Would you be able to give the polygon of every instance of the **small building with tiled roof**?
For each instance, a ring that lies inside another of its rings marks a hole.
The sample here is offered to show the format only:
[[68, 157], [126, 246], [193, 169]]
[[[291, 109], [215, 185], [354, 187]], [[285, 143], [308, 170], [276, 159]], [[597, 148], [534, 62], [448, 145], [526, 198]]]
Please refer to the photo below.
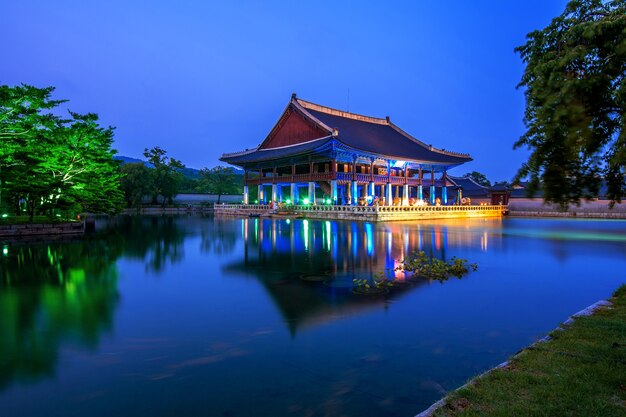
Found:
[[[320, 190], [335, 204], [356, 204], [360, 201], [377, 198], [389, 205], [400, 202], [407, 203], [411, 197], [421, 201], [424, 196], [423, 187], [430, 187], [428, 194], [434, 203], [435, 194], [441, 195], [443, 204], [447, 203], [446, 180], [447, 170], [473, 160], [469, 155], [438, 149], [415, 138], [391, 122], [390, 118], [375, 118], [330, 108], [299, 99], [294, 94], [278, 121], [260, 145], [252, 149], [223, 155], [220, 160], [242, 168], [244, 172], [244, 203], [248, 204], [248, 187], [252, 185], [258, 186], [260, 201], [289, 201], [296, 203], [314, 202], [316, 190]], [[266, 193], [266, 187], [271, 187], [271, 195]], [[441, 187], [440, 193], [435, 193], [435, 187]]]

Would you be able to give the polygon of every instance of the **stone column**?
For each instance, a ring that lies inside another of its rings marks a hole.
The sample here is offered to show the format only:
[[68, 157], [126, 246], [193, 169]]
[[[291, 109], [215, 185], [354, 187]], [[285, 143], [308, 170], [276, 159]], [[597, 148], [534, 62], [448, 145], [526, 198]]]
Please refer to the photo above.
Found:
[[375, 196], [375, 183], [372, 181], [370, 181], [368, 185], [368, 195], [372, 197], [373, 199]]
[[444, 185], [442, 188], [442, 203], [443, 205], [447, 205], [448, 201], [447, 194], [447, 187]]
[[311, 204], [313, 204], [315, 201], [315, 182], [309, 182], [308, 185], [308, 197]]
[[351, 187], [352, 205], [354, 206], [358, 205], [358, 185], [357, 181], [352, 181], [351, 183]]
[[423, 200], [423, 186], [420, 184], [418, 187], [418, 200]]
[[392, 199], [392, 187], [391, 183], [387, 183], [385, 187], [386, 194], [385, 201], [385, 202], [387, 206], [391, 206], [393, 202]]
[[403, 187], [403, 198], [402, 205], [408, 205], [409, 203], [409, 185], [407, 184], [406, 183]]
[[243, 204], [249, 204], [249, 194], [248, 185], [244, 185], [243, 190]]
[[290, 192], [291, 200], [293, 204], [298, 204], [297, 187], [297, 185], [296, 184], [292, 182], [290, 185]]
[[338, 201], [337, 186], [337, 182], [336, 180], [332, 180], [330, 181], [331, 191], [331, 200], [332, 204], [336, 205]]
[[436, 196], [435, 179], [435, 172], [433, 167], [431, 170], [431, 186], [430, 199], [430, 203], [434, 205], [435, 203]]
[[277, 184], [273, 183], [271, 187], [271, 201], [274, 202], [278, 200], [278, 197]]
[[264, 188], [263, 184], [259, 184], [258, 187], [258, 202], [260, 203], [264, 201]]

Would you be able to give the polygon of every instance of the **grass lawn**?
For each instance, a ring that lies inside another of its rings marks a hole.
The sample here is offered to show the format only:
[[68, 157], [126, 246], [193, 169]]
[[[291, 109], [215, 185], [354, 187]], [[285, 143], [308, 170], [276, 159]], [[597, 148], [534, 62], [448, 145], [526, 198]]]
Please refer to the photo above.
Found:
[[610, 300], [614, 306], [597, 311], [591, 316], [579, 317], [563, 331], [555, 331], [550, 334], [551, 340], [531, 346], [512, 358], [508, 366], [493, 371], [457, 391], [450, 393], [445, 399], [445, 405], [435, 412], [434, 416], [583, 416], [621, 417], [626, 416], [626, 285], [622, 285]]

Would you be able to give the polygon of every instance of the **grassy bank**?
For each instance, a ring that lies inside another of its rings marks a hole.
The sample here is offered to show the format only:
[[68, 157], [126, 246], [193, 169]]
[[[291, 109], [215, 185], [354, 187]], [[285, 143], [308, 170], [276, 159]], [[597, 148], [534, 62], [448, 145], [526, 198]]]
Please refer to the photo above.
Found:
[[579, 317], [563, 331], [555, 331], [550, 334], [551, 340], [531, 346], [514, 357], [507, 366], [495, 370], [450, 394], [444, 400], [446, 404], [435, 412], [435, 416], [626, 416], [626, 285], [622, 285], [610, 300], [614, 306], [597, 311], [591, 316]]

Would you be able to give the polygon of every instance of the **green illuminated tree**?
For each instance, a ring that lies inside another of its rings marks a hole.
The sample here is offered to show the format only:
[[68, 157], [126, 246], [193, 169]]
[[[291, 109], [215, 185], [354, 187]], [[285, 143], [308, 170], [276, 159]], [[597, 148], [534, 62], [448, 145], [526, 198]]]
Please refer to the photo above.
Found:
[[[48, 111], [63, 103], [63, 100], [51, 100], [51, 94], [54, 88], [50, 87], [41, 89], [26, 85], [11, 87], [4, 85], [0, 85], [0, 206], [17, 206], [17, 196], [12, 192], [11, 185], [33, 180], [33, 190], [41, 186], [35, 178], [30, 178], [30, 167], [37, 167], [42, 155], [31, 153], [38, 143], [45, 147], [50, 137], [50, 133], [59, 124], [59, 118]], [[7, 178], [12, 178], [12, 184], [7, 184]]]
[[0, 188], [0, 196], [16, 214], [25, 209], [31, 218], [37, 214], [62, 211], [69, 216], [81, 211], [104, 212], [113, 212], [120, 208], [123, 201], [120, 189], [117, 162], [112, 159], [115, 152], [111, 147], [113, 139], [113, 128], [103, 128], [98, 125], [98, 117], [94, 114], [82, 115], [70, 112], [70, 118], [64, 119], [50, 112], [66, 101], [51, 99], [52, 87], [41, 89], [25, 85], [11, 87], [3, 85], [0, 89]]
[[232, 167], [217, 166], [212, 168], [203, 168], [200, 172], [201, 179], [200, 182], [202, 190], [212, 194], [217, 194], [218, 198], [217, 203], [220, 203], [222, 195], [233, 194], [241, 194], [242, 191], [240, 182]]
[[546, 28], [529, 34], [525, 45], [515, 48], [527, 65], [519, 87], [525, 87], [526, 103], [525, 120], [528, 131], [515, 143], [515, 148], [526, 146], [532, 151], [529, 159], [519, 170], [515, 180], [529, 179], [528, 189], [531, 193], [542, 187], [546, 201], [566, 206], [571, 203], [578, 204], [581, 198], [590, 198], [596, 196], [604, 179], [608, 187], [608, 198], [619, 203], [626, 190], [625, 172], [626, 160], [626, 0], [603, 1], [599, 0], [575, 0], [568, 3], [562, 15], [555, 18]]

